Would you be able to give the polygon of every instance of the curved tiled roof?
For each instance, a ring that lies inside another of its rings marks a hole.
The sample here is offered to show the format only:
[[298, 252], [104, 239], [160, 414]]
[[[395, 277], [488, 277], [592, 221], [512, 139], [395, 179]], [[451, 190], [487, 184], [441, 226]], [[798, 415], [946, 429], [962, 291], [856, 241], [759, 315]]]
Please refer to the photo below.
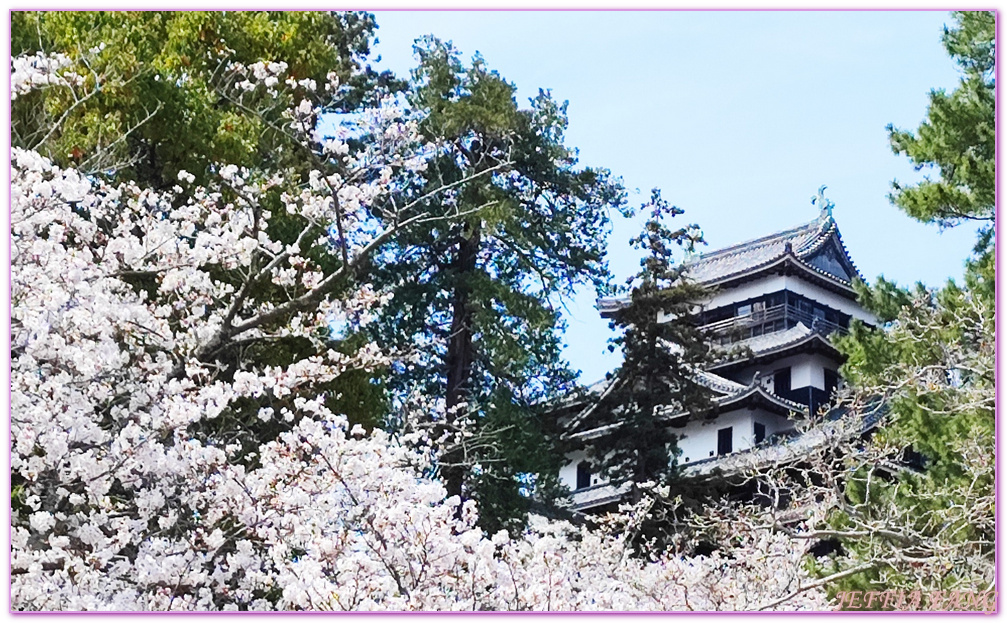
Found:
[[785, 330], [768, 333], [737, 342], [731, 345], [736, 348], [744, 348], [751, 351], [751, 356], [757, 356], [785, 349], [803, 342], [810, 337], [819, 337], [828, 342], [822, 331], [807, 327], [803, 322], [798, 321], [796, 326]]
[[[837, 287], [851, 296], [853, 291], [850, 277], [863, 278], [850, 257], [837, 225], [830, 212], [823, 211], [817, 219], [796, 227], [713, 251], [687, 259], [684, 263], [687, 278], [703, 285], [714, 286], [766, 269], [796, 267], [823, 281], [823, 285]], [[629, 304], [629, 297], [599, 298], [595, 305], [603, 317], [610, 316]], [[830, 271], [813, 263], [832, 252], [837, 266]], [[835, 244], [834, 253], [826, 248], [831, 243]]]
[[850, 281], [843, 275], [837, 274], [812, 265], [808, 261], [825, 247], [830, 241], [835, 240], [841, 256], [840, 263], [847, 266], [855, 275], [859, 276], [840, 235], [835, 221], [829, 212], [823, 211], [819, 218], [800, 226], [703, 254], [686, 261], [687, 275], [692, 280], [705, 284], [713, 284], [769, 266], [790, 255], [801, 262], [805, 267], [849, 285]]
[[[749, 386], [738, 383], [708, 371], [696, 371], [693, 378], [699, 384], [710, 389], [719, 395], [713, 398], [713, 403], [719, 407], [725, 407], [754, 397], [778, 406], [782, 409], [799, 413], [807, 414], [807, 406], [803, 404], [778, 396], [770, 392], [755, 380]], [[597, 437], [619, 427], [622, 423], [614, 423], [591, 429], [572, 433], [571, 438], [588, 439]], [[683, 412], [671, 413], [669, 409], [659, 413], [659, 417], [670, 419], [687, 415]]]
[[734, 365], [739, 361], [753, 361], [759, 357], [779, 352], [817, 340], [829, 348], [834, 348], [826, 336], [820, 331], [809, 328], [799, 321], [796, 326], [786, 330], [769, 333], [731, 344], [732, 352], [745, 354], [745, 358], [733, 357], [729, 351], [726, 358], [711, 365], [709, 369], [716, 369]]
[[795, 327], [781, 331], [773, 332], [754, 337], [748, 339], [737, 343], [738, 346], [746, 347], [756, 354], [767, 352], [791, 345], [816, 332], [808, 327], [802, 322], [798, 322]]
[[725, 407], [742, 401], [751, 397], [757, 396], [768, 402], [787, 410], [806, 415], [808, 410], [807, 406], [801, 403], [784, 398], [770, 392], [764, 388], [761, 384], [753, 382], [753, 385], [748, 387], [742, 392], [731, 394], [718, 398], [714, 401], [718, 406]]
[[718, 375], [704, 370], [695, 371], [693, 378], [698, 384], [721, 394], [734, 394], [745, 390], [747, 386], [730, 380]]

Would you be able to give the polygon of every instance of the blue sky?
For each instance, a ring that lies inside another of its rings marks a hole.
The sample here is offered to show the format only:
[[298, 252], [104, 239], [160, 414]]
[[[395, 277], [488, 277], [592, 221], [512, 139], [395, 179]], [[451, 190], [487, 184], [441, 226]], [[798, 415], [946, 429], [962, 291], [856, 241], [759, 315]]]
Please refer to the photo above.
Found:
[[[960, 275], [975, 236], [969, 229], [944, 231], [910, 220], [887, 201], [891, 180], [912, 181], [922, 175], [889, 149], [885, 125], [914, 129], [924, 117], [930, 88], [954, 88], [959, 74], [939, 41], [950, 14], [942, 11], [833, 12], [565, 11], [377, 11], [380, 65], [405, 77], [413, 63], [411, 41], [428, 33], [453, 42], [468, 59], [478, 50], [492, 68], [516, 85], [522, 106], [541, 88], [551, 89], [557, 100], [569, 100], [567, 146], [578, 147], [583, 165], [606, 167], [622, 177], [634, 203], [643, 203], [652, 187], [660, 187], [666, 200], [686, 210], [683, 220], [700, 224], [711, 250], [812, 220], [818, 213], [809, 200], [824, 183], [847, 247], [861, 272], [871, 281], [879, 275], [907, 284], [918, 280], [933, 286]], [[613, 334], [594, 308], [594, 293], [586, 290], [568, 305], [565, 354], [587, 383], [598, 379], [619, 364], [619, 354], [608, 354], [605, 341]], [[609, 243], [611, 267], [619, 283], [637, 270], [638, 260], [626, 243], [639, 230], [641, 219], [624, 220], [613, 214], [616, 221]]]

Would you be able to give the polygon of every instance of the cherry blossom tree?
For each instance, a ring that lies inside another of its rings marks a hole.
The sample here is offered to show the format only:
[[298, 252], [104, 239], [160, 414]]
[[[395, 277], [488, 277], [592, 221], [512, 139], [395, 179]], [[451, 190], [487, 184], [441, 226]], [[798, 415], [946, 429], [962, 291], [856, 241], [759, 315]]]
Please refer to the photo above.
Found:
[[[32, 150], [14, 149], [11, 162], [11, 347], [12, 607], [21, 610], [266, 610], [679, 609], [826, 608], [823, 592], [805, 589], [804, 550], [781, 532], [733, 530], [731, 547], [708, 556], [683, 557], [671, 551], [644, 558], [633, 556], [621, 529], [632, 513], [597, 531], [539, 519], [519, 538], [478, 531], [476, 506], [448, 496], [442, 484], [427, 477], [437, 442], [418, 432], [399, 436], [351, 425], [316, 388], [345, 372], [386, 366], [395, 355], [368, 344], [348, 354], [330, 347], [333, 325], [366, 323], [387, 299], [368, 284], [367, 267], [372, 250], [407, 227], [460, 214], [432, 216], [394, 199], [439, 147], [419, 141], [413, 115], [390, 98], [354, 116], [338, 137], [315, 134], [320, 106], [305, 99], [286, 109], [286, 131], [323, 163], [335, 158], [338, 170], [315, 167], [295, 192], [281, 193], [282, 212], [303, 224], [290, 243], [271, 235], [268, 223], [279, 215], [264, 198], [273, 187], [291, 182], [222, 163], [204, 186], [183, 170], [174, 189], [156, 191], [131, 182], [113, 183], [56, 165]], [[266, 97], [288, 78], [281, 63], [230, 66], [229, 98]], [[252, 447], [222, 426], [209, 435], [204, 427], [238, 408], [255, 405], [258, 420], [285, 422], [280, 432]], [[60, 89], [73, 70], [61, 61], [36, 56], [12, 61], [16, 96], [36, 84]], [[308, 353], [282, 366], [253, 359], [221, 360], [219, 353], [253, 343], [268, 344], [291, 336], [313, 345]], [[256, 297], [257, 288], [276, 287], [283, 297]]]

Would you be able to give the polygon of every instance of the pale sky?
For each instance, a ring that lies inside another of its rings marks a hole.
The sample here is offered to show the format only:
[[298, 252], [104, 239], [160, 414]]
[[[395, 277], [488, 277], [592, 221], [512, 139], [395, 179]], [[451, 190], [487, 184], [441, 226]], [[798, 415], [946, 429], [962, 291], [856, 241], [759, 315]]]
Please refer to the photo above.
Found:
[[[945, 11], [738, 12], [662, 11], [616, 12], [377, 11], [380, 64], [405, 77], [413, 64], [412, 40], [428, 33], [454, 42], [468, 60], [478, 50], [489, 66], [518, 87], [518, 102], [523, 105], [542, 88], [551, 89], [557, 100], [569, 100], [567, 146], [579, 148], [582, 164], [608, 168], [623, 178], [635, 205], [647, 199], [651, 187], [661, 187], [665, 199], [687, 211], [681, 221], [699, 223], [711, 250], [810, 221], [818, 214], [809, 200], [824, 183], [846, 245], [862, 274], [871, 282], [880, 274], [904, 284], [921, 281], [933, 286], [958, 276], [974, 241], [974, 229], [945, 231], [912, 221], [887, 201], [891, 180], [910, 181], [921, 175], [888, 148], [886, 124], [913, 130], [923, 118], [930, 88], [954, 88], [959, 74], [940, 43], [943, 25], [951, 20]], [[618, 365], [621, 356], [607, 353], [606, 344], [612, 333], [594, 308], [594, 293], [586, 290], [568, 305], [565, 354], [585, 383], [593, 382]], [[609, 244], [611, 268], [620, 284], [639, 267], [626, 242], [640, 230], [640, 217], [628, 222], [613, 214], [616, 223]]]

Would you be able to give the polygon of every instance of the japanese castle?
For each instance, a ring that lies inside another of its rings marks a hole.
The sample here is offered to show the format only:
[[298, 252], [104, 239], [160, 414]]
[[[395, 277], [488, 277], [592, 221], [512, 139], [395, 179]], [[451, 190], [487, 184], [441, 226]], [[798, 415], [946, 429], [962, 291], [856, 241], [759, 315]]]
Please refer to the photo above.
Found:
[[[687, 259], [687, 277], [711, 289], [709, 295], [698, 304], [697, 320], [725, 356], [696, 375], [696, 380], [713, 392], [713, 411], [699, 416], [684, 414], [669, 420], [679, 447], [678, 463], [685, 477], [730, 471], [732, 463], [750, 466], [761, 456], [776, 460], [782, 445], [800, 446], [797, 424], [829, 403], [832, 392], [842, 383], [837, 371], [843, 359], [830, 341], [830, 334], [846, 331], [854, 318], [873, 326], [877, 320], [858, 304], [852, 282], [861, 277], [846, 249], [832, 214], [833, 204], [820, 193], [814, 201], [821, 207], [819, 217], [807, 224]], [[612, 504], [621, 498], [621, 490], [607, 483], [603, 475], [590, 473], [586, 446], [603, 431], [572, 429], [569, 439], [583, 442], [583, 448], [569, 453], [559, 478], [572, 492], [573, 511], [586, 511]], [[597, 308], [606, 318], [626, 303], [625, 299], [600, 299]], [[592, 388], [599, 392], [605, 381]]]

